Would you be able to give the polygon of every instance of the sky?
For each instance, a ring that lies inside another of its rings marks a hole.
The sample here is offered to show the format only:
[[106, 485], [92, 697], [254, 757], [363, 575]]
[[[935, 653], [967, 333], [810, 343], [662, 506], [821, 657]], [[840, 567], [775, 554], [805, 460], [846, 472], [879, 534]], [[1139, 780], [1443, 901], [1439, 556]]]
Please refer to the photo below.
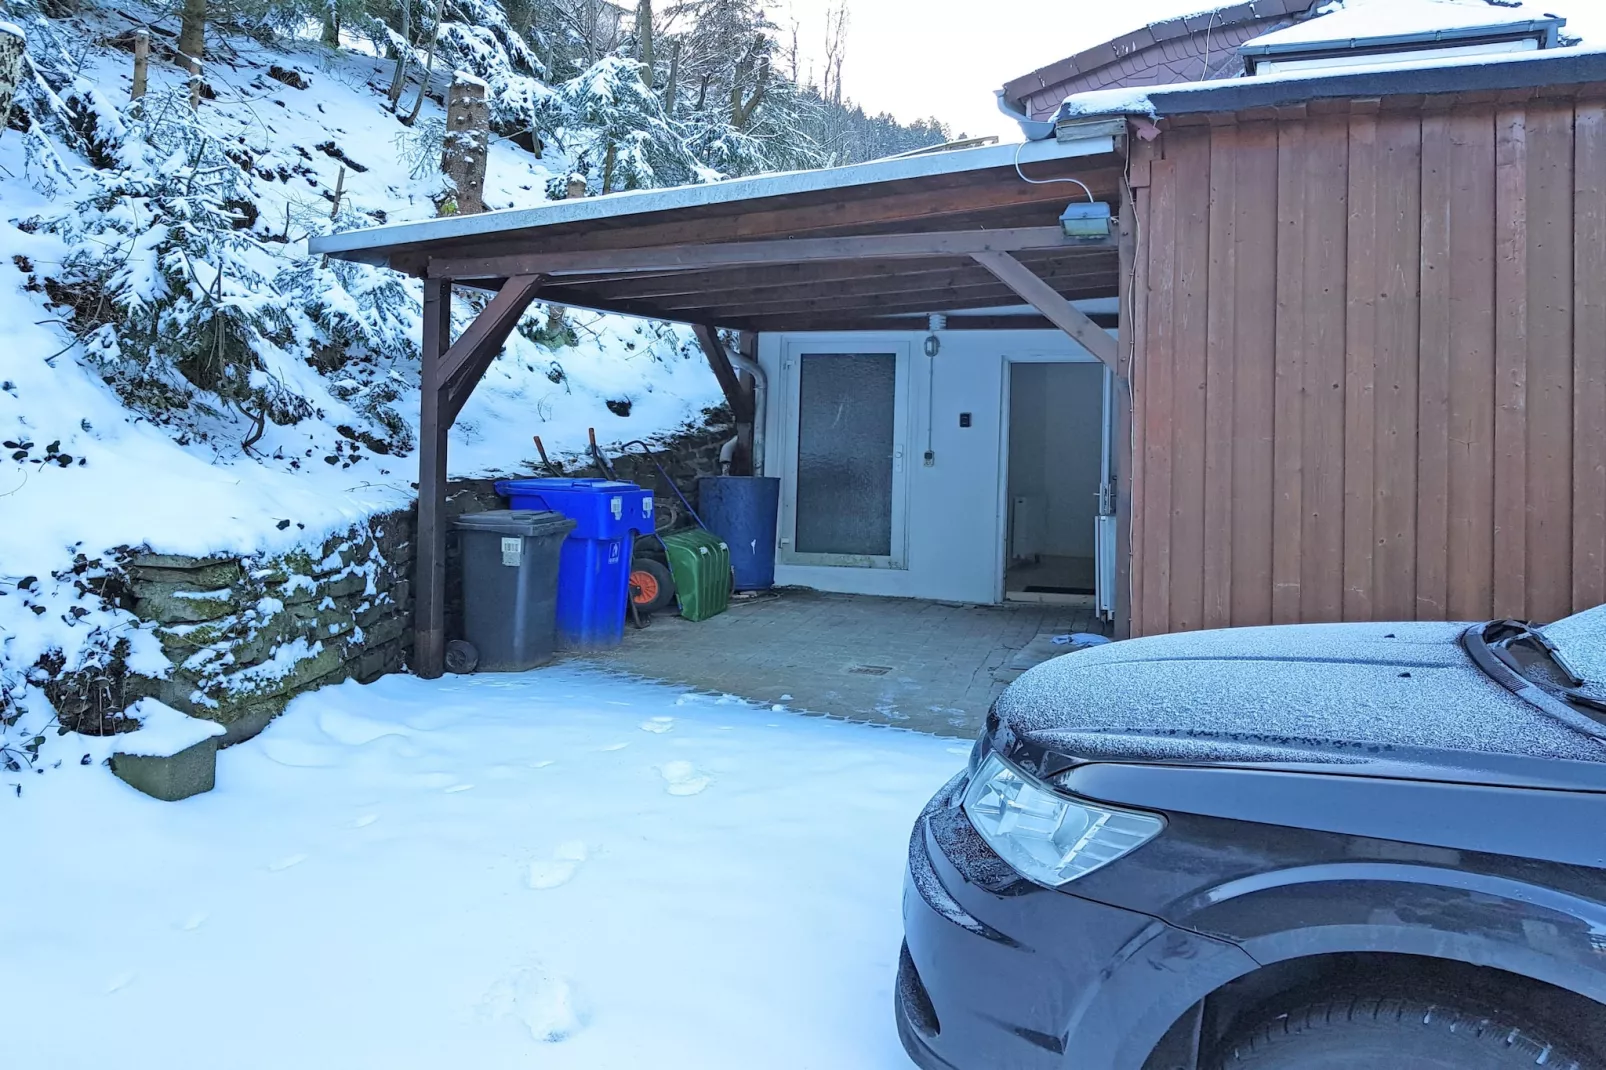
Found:
[[[1019, 140], [1018, 126], [997, 111], [993, 91], [1013, 78], [1154, 21], [1212, 8], [1210, 0], [847, 0], [850, 21], [843, 78], [845, 92], [872, 113], [886, 110], [904, 122], [933, 115], [969, 136], [996, 134], [1007, 140]], [[798, 20], [802, 73], [823, 54], [825, 12], [839, 0], [772, 0], [772, 16], [788, 33], [792, 18]], [[1563, 15], [1592, 44], [1606, 44], [1606, 3], [1601, 0], [1551, 0], [1534, 6]]]

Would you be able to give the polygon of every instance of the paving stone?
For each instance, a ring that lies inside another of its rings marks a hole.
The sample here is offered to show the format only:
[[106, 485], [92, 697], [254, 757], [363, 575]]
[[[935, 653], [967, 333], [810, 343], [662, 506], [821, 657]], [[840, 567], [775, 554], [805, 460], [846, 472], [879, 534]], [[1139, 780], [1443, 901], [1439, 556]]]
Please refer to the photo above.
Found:
[[[766, 705], [785, 700], [790, 709], [953, 736], [973, 737], [1005, 683], [992, 676], [1036, 638], [1074, 631], [1107, 631], [1086, 608], [1036, 603], [989, 607], [787, 590], [775, 598], [735, 604], [728, 612], [699, 624], [661, 615], [642, 631], [629, 630], [621, 647], [572, 656], [571, 660], [701, 690], [734, 694]], [[882, 676], [847, 672], [853, 665], [887, 665], [890, 671]]]

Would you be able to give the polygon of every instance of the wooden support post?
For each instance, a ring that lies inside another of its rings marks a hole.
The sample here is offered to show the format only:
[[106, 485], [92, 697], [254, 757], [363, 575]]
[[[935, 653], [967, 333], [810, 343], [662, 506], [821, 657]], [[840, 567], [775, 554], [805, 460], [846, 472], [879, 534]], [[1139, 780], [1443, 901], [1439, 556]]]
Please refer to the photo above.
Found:
[[450, 340], [451, 282], [437, 278], [424, 281], [420, 431], [416, 558], [414, 672], [425, 679], [436, 679], [444, 673], [446, 520], [444, 516], [447, 474], [447, 432], [451, 423], [444, 413], [444, 390], [440, 388], [440, 366]]
[[134, 61], [130, 100], [137, 100], [144, 96], [147, 90], [150, 37], [148, 30], [141, 29], [134, 36]]

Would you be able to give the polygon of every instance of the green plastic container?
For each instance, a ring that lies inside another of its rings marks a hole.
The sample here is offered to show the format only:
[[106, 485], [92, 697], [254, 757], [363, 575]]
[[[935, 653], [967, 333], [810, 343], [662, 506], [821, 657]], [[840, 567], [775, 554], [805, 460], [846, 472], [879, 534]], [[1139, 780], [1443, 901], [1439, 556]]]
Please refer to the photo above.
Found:
[[715, 535], [699, 528], [666, 536], [662, 539], [675, 584], [682, 618], [692, 621], [702, 621], [724, 612], [728, 608], [732, 587], [730, 552], [727, 544]]

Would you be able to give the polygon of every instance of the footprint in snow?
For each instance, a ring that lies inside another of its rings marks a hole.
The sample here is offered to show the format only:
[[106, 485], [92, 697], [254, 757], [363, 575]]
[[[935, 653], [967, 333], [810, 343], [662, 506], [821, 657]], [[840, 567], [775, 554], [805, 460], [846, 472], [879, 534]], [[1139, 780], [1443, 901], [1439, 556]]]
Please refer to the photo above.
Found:
[[445, 788], [443, 793], [452, 794], [472, 790], [475, 786], [471, 783], [458, 783]]
[[379, 819], [378, 813], [366, 813], [356, 818], [353, 823], [353, 828], [363, 828], [373, 824]]
[[554, 764], [554, 760], [549, 759], [528, 763], [529, 767], [533, 769], [540, 769], [545, 768]]
[[555, 850], [551, 859], [534, 861], [530, 865], [527, 880], [529, 887], [536, 890], [552, 889], [568, 883], [588, 857], [588, 849], [583, 841], [573, 840], [560, 844]]
[[109, 983], [106, 989], [108, 995], [116, 993], [129, 985], [134, 979], [136, 975], [133, 971], [126, 971], [113, 978]]
[[308, 856], [302, 853], [291, 855], [269, 864], [268, 869], [274, 872], [279, 872], [298, 865], [307, 860]]
[[666, 793], [677, 796], [687, 796], [699, 794], [711, 783], [711, 777], [700, 772], [688, 761], [671, 761], [657, 768], [666, 783]]
[[674, 727], [674, 718], [666, 716], [656, 716], [644, 722], [639, 727], [644, 731], [656, 734], [666, 733]]
[[614, 752], [624, 749], [629, 746], [629, 742], [620, 742], [599, 747], [599, 750], [603, 752]]
[[494, 984], [482, 1002], [483, 1011], [492, 1019], [508, 1017], [521, 1022], [534, 1040], [545, 1043], [556, 1043], [567, 1039], [583, 1028], [585, 1021], [572, 985], [567, 979], [551, 974], [539, 966], [530, 966], [518, 970]]
[[205, 923], [208, 918], [207, 914], [203, 912], [198, 912], [191, 915], [181, 924], [180, 928], [184, 931], [188, 932], [197, 930]]

